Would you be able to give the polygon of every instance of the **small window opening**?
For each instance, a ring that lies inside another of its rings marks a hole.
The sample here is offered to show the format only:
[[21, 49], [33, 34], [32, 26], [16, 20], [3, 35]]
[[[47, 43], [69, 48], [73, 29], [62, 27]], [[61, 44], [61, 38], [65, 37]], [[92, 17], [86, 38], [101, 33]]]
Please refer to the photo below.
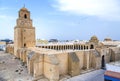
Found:
[[26, 43], [24, 43], [24, 47], [26, 47]]
[[26, 13], [24, 16], [25, 20], [27, 17]]

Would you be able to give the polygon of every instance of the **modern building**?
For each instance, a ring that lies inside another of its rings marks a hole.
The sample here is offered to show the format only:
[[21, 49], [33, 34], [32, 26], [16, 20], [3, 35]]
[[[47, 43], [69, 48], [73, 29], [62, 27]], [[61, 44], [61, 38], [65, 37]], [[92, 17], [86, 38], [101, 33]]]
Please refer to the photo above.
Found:
[[6, 47], [6, 42], [0, 41], [0, 51], [5, 51]]

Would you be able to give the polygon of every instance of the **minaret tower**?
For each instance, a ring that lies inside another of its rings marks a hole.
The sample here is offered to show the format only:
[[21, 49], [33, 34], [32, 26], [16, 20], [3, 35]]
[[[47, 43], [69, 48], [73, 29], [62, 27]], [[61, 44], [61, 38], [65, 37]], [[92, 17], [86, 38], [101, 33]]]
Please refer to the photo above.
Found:
[[17, 21], [16, 20], [17, 23], [15, 24], [17, 24], [14, 29], [14, 53], [17, 57], [17, 50], [21, 48], [35, 47], [35, 43], [36, 45], [35, 40], [35, 27], [32, 26], [32, 20], [30, 18], [30, 11], [27, 11], [29, 10], [24, 7], [20, 9]]

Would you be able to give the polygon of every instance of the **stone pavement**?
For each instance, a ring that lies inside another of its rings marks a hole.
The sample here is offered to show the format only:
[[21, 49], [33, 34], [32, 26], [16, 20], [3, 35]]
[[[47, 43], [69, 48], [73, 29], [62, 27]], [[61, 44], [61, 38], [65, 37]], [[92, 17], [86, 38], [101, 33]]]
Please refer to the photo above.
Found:
[[101, 69], [100, 70], [96, 70], [88, 73], [77, 76], [71, 78], [64, 81], [104, 81], [104, 73], [105, 71]]
[[[32, 77], [28, 74], [27, 69], [23, 66], [22, 65], [20, 60], [15, 58], [13, 55], [5, 53], [0, 51], [0, 81], [32, 81], [33, 79], [33, 77]], [[77, 76], [71, 78], [67, 80], [60, 80], [63, 81], [104, 81], [104, 70], [98, 70], [94, 71], [87, 73]], [[38, 81], [48, 81], [44, 79], [40, 80]]]
[[0, 51], [0, 81], [32, 81], [33, 78], [28, 74], [27, 69], [25, 66], [23, 66], [22, 62], [20, 60], [15, 58], [15, 56], [7, 53], [5, 53], [2, 51]]

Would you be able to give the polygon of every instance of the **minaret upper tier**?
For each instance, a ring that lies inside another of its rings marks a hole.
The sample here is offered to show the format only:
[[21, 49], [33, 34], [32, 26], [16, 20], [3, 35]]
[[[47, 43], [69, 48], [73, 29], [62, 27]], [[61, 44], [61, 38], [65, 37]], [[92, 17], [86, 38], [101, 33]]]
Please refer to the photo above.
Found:
[[24, 7], [20, 9], [19, 14], [17, 21], [17, 27], [32, 27], [32, 20], [30, 18], [30, 11], [28, 11], [28, 9]]

